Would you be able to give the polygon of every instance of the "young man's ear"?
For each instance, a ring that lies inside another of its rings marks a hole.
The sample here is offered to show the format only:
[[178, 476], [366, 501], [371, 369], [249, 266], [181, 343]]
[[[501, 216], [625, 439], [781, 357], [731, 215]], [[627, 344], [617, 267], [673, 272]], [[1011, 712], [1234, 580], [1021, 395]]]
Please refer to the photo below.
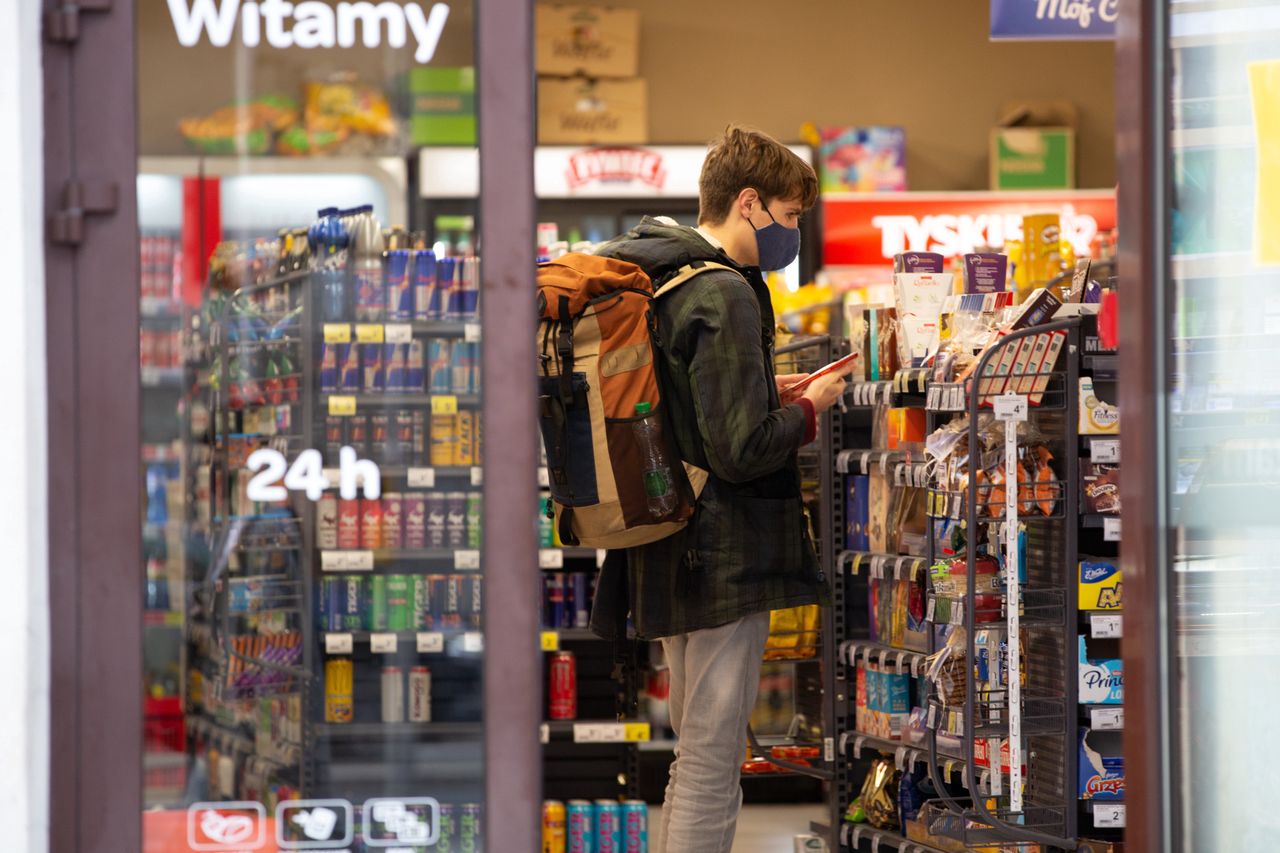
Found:
[[761, 202], [758, 192], [755, 188], [748, 187], [741, 190], [737, 198], [736, 208], [744, 219], [749, 219], [754, 205]]

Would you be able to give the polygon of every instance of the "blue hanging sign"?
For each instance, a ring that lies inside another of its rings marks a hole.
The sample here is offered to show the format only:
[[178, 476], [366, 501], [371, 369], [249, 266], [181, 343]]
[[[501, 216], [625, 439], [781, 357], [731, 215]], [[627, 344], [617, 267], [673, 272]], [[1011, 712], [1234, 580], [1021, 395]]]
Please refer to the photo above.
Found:
[[1115, 38], [1120, 0], [991, 0], [990, 29], [991, 40], [1110, 40]]

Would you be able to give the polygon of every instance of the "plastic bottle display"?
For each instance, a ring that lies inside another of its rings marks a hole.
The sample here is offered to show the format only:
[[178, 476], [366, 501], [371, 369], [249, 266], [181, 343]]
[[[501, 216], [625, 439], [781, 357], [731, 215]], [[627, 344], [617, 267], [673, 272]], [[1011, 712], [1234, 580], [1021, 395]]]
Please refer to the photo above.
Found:
[[372, 213], [372, 207], [367, 206], [358, 209], [352, 220], [351, 244], [353, 256], [352, 264], [356, 320], [360, 322], [380, 322], [385, 319], [387, 299], [384, 286], [383, 265], [384, 242], [381, 226]]
[[669, 464], [665, 457], [660, 442], [660, 426], [653, 418], [643, 417], [651, 411], [651, 406], [648, 402], [636, 403], [635, 413], [640, 419], [635, 422], [633, 427], [644, 461], [644, 485], [650, 513], [656, 518], [661, 518], [675, 512], [676, 501]]
[[309, 231], [308, 240], [313, 249], [312, 261], [318, 278], [317, 289], [321, 298], [321, 313], [325, 321], [336, 322], [346, 320], [348, 313], [348, 295], [346, 263], [349, 235], [342, 222], [337, 208], [327, 208], [319, 211], [319, 218]]

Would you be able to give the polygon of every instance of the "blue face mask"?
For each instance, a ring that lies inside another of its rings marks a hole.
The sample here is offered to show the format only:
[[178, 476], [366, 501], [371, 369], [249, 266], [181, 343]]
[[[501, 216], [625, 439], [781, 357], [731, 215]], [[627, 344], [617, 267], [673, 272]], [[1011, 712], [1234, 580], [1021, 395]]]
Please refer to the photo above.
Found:
[[788, 228], [777, 222], [768, 208], [764, 206], [765, 211], [773, 222], [762, 228], [757, 228], [752, 224], [757, 242], [760, 268], [765, 271], [781, 270], [789, 266], [798, 256], [801, 237], [799, 229]]

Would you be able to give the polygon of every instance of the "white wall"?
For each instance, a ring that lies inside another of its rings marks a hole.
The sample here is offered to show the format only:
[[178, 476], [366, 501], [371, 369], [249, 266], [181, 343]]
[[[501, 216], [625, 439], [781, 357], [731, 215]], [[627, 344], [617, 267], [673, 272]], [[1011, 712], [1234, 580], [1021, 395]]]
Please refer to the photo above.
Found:
[[0, 815], [5, 815], [4, 849], [37, 853], [48, 850], [49, 680], [46, 381], [43, 246], [42, 82], [40, 59], [40, 5], [34, 2], [0, 2], [0, 186], [10, 188], [0, 209], [0, 231], [5, 241], [4, 330], [0, 337], [0, 387], [6, 390], [0, 424], [0, 471], [4, 472], [3, 495], [0, 499], [0, 576], [4, 583], [4, 616], [0, 621], [0, 769]]

